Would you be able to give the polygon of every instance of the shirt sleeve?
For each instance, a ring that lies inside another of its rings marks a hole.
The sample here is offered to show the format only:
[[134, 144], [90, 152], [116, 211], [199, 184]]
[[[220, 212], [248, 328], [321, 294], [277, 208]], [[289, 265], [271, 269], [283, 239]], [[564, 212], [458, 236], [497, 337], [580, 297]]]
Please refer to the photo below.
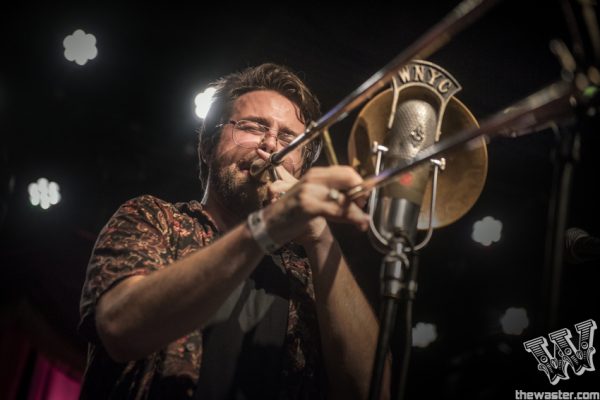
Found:
[[89, 341], [99, 343], [95, 322], [95, 310], [100, 297], [122, 280], [135, 275], [145, 275], [163, 268], [171, 262], [172, 258], [169, 248], [169, 230], [167, 222], [168, 214], [164, 206], [155, 198], [151, 196], [142, 196], [131, 200], [122, 205], [101, 231], [94, 246], [87, 270], [80, 303], [80, 313], [79, 332]]

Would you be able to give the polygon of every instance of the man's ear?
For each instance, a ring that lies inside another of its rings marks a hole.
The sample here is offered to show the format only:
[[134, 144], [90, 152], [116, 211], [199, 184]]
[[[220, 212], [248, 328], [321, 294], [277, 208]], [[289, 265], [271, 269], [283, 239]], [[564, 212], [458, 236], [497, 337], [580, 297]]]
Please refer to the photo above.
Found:
[[201, 162], [202, 162], [206, 164], [206, 158], [203, 151], [202, 150], [200, 145], [198, 145], [197, 150], [197, 154]]
[[[209, 181], [207, 177], [207, 180], [203, 195], [201, 202], [201, 204], [205, 205], [207, 202], [209, 194], [210, 188], [210, 179]], [[210, 174], [210, 171], [209, 172]]]

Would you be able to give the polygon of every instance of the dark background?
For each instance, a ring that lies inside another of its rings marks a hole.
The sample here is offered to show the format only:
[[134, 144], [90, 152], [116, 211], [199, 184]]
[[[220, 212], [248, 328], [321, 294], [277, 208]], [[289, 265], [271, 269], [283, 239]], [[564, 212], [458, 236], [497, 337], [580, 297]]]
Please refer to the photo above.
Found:
[[[268, 61], [290, 65], [315, 91], [327, 111], [448, 13], [457, 2], [426, 0], [385, 5], [373, 2], [336, 8], [297, 3], [293, 6], [221, 3], [208, 5], [68, 2], [10, 4], [0, 15], [0, 159], [2, 194], [0, 221], [0, 291], [2, 327], [17, 326], [44, 353], [69, 366], [75, 374], [85, 366], [85, 344], [76, 332], [79, 294], [95, 236], [117, 207], [126, 200], [147, 192], [172, 202], [201, 198], [197, 177], [195, 95], [214, 79], [244, 67]], [[422, 252], [418, 294], [413, 320], [437, 324], [438, 339], [426, 349], [413, 349], [408, 391], [410, 398], [432, 395], [447, 398], [513, 398], [514, 390], [598, 390], [598, 372], [588, 372], [552, 387], [521, 342], [548, 333], [544, 321], [548, 298], [544, 290], [544, 250], [552, 183], [554, 134], [549, 130], [516, 139], [498, 139], [489, 143], [489, 173], [482, 195], [470, 212], [455, 224], [436, 231], [430, 245]], [[555, 37], [570, 42], [558, 1], [504, 1], [429, 59], [452, 73], [465, 89], [457, 95], [480, 120], [561, 77], [560, 66], [547, 45]], [[581, 160], [575, 171], [568, 223], [599, 236], [596, 153], [598, 148], [597, 128], [582, 134]], [[558, 327], [569, 327], [590, 317], [600, 323], [597, 284], [600, 268], [596, 261], [577, 265], [564, 264]], [[376, 308], [380, 257], [363, 234], [336, 227], [358, 280]], [[62, 40], [78, 28], [96, 36], [99, 55], [82, 67], [64, 59]], [[29, 204], [27, 185], [43, 176], [60, 184], [62, 202], [46, 211]], [[489, 214], [503, 223], [502, 240], [488, 248], [470, 240], [473, 224]], [[498, 318], [511, 306], [527, 308], [531, 326], [519, 337], [503, 335]], [[346, 143], [355, 113], [331, 129], [339, 158], [346, 162]]]

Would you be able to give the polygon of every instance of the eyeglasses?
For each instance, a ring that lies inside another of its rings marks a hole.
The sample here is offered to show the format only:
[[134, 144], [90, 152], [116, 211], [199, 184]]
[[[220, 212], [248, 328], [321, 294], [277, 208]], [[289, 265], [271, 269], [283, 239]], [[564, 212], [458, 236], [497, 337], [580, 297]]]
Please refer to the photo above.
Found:
[[260, 142], [268, 132], [273, 132], [277, 142], [284, 147], [290, 144], [295, 139], [297, 135], [287, 132], [278, 131], [255, 121], [247, 120], [241, 120], [237, 121], [231, 120], [227, 122], [216, 126], [218, 128], [231, 123], [233, 126], [232, 134], [234, 143], [240, 147], [249, 148], [256, 148]]

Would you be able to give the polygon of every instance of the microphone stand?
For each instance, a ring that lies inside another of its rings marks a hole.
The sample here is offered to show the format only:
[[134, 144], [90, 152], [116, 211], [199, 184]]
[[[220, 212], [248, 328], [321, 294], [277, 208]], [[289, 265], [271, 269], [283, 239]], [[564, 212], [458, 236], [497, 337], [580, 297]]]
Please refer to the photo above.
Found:
[[[382, 383], [386, 362], [389, 358], [388, 353], [392, 337], [400, 337], [399, 343], [402, 347], [402, 351], [398, 351], [397, 363], [393, 363], [394, 367], [398, 364], [398, 371], [393, 370], [391, 375], [399, 377], [397, 384], [393, 380], [392, 393], [396, 392], [396, 399], [400, 400], [404, 398], [408, 368], [412, 343], [412, 306], [417, 287], [416, 281], [417, 277], [418, 258], [411, 240], [400, 232], [391, 237], [389, 243], [389, 250], [382, 263], [381, 273], [382, 287], [382, 302], [380, 319], [381, 323], [370, 385], [369, 400], [379, 400], [381, 396]], [[396, 318], [400, 306], [404, 318], [397, 322]], [[407, 255], [405, 249], [409, 250], [410, 260]]]
[[556, 129], [557, 143], [554, 158], [555, 165], [548, 213], [547, 232], [546, 236], [544, 298], [548, 299], [545, 318], [545, 331], [551, 332], [557, 328], [557, 324], [563, 263], [564, 241], [564, 236], [566, 228], [574, 167], [579, 160], [580, 134], [576, 126], [561, 126]]
[[398, 382], [397, 387], [392, 386], [392, 394], [396, 391], [396, 400], [403, 400], [405, 395], [410, 358], [412, 347], [412, 329], [413, 323], [412, 319], [413, 309], [413, 302], [415, 298], [417, 289], [417, 280], [419, 261], [418, 253], [415, 251], [411, 251], [410, 256], [410, 262], [408, 270], [408, 284], [401, 293], [401, 312], [404, 317], [396, 327], [398, 331], [396, 334], [399, 339], [398, 344], [398, 353], [397, 360], [399, 371], [393, 371], [393, 376], [398, 376]]
[[[559, 308], [564, 255], [564, 243], [574, 169], [580, 158], [581, 131], [586, 128], [582, 122], [586, 120], [585, 112], [580, 106], [576, 111], [575, 119], [559, 125], [555, 125], [556, 147], [554, 155], [554, 166], [553, 181], [549, 204], [546, 239], [543, 293], [547, 303], [543, 320], [545, 325], [545, 331], [554, 331], [557, 327]], [[568, 0], [562, 0], [561, 3], [568, 28], [571, 34], [574, 57], [563, 43], [555, 40], [551, 44], [553, 50], [563, 67], [563, 76], [568, 76], [574, 80], [585, 76], [584, 68], [600, 64], [600, 42], [598, 38], [598, 29], [596, 13], [591, 3], [587, 4], [581, 3], [582, 15], [586, 23], [586, 29], [592, 49], [586, 54], [584, 42], [571, 5]]]

